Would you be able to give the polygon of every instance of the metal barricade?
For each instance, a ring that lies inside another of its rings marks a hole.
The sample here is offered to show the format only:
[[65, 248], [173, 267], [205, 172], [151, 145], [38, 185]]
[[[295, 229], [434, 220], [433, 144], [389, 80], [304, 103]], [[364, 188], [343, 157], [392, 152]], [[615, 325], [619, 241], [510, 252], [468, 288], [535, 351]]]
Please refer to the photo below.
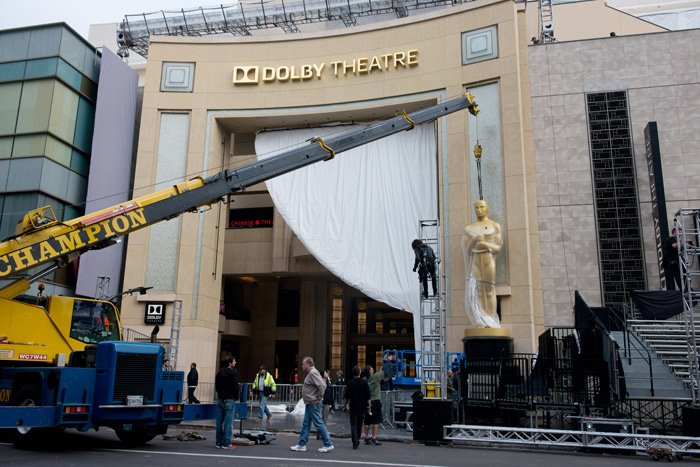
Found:
[[387, 424], [391, 428], [395, 428], [396, 424], [395, 416], [394, 412], [395, 410], [394, 405], [400, 393], [400, 390], [391, 390], [389, 391], [381, 391], [380, 395], [380, 399], [382, 406], [382, 422], [381, 424], [382, 428], [387, 429]]

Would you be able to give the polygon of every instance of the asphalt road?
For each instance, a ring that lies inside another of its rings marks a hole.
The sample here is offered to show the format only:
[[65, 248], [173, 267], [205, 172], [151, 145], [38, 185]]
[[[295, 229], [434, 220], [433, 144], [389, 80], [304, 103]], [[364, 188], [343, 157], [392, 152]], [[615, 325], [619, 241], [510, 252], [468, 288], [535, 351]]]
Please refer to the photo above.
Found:
[[[317, 452], [322, 443], [312, 438], [305, 453], [291, 452], [289, 447], [297, 442], [298, 435], [290, 433], [277, 433], [277, 439], [268, 445], [240, 446], [232, 450], [214, 449], [214, 431], [198, 431], [208, 439], [201, 441], [187, 441], [165, 440], [160, 436], [144, 446], [137, 448], [125, 448], [110, 429], [104, 429], [99, 432], [78, 433], [70, 430], [57, 436], [54, 442], [36, 451], [23, 451], [15, 449], [4, 435], [0, 440], [0, 457], [3, 465], [68, 467], [77, 466], [142, 466], [155, 467], [236, 465], [253, 467], [270, 466], [326, 466], [355, 465], [385, 467], [406, 466], [482, 466], [497, 467], [528, 466], [547, 467], [610, 466], [655, 465], [649, 457], [543, 451], [528, 451], [509, 449], [430, 446], [411, 443], [385, 442], [380, 446], [366, 446], [362, 444], [358, 450], [352, 450], [349, 438], [334, 438], [335, 450], [324, 454]], [[183, 429], [178, 428], [169, 430], [169, 434], [179, 434]], [[688, 465], [694, 465], [693, 461], [687, 460]]]

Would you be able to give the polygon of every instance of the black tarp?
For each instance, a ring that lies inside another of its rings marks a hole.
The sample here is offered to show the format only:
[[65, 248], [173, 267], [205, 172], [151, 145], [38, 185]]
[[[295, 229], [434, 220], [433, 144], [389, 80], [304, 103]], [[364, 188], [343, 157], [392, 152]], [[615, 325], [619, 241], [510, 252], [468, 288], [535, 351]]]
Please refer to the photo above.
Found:
[[599, 318], [582, 298], [578, 291], [575, 291], [574, 316], [574, 324], [576, 329], [580, 331], [590, 328], [597, 328], [601, 330], [608, 330], [608, 328], [603, 321]]
[[[600, 384], [598, 391], [594, 396], [596, 404], [608, 405], [611, 399], [610, 382], [613, 376], [609, 373], [614, 363], [608, 360], [615, 357], [618, 372], [620, 393], [617, 395], [621, 401], [626, 398], [626, 388], [622, 366], [619, 354], [619, 344], [606, 338], [610, 330], [604, 321], [585, 301], [580, 295], [578, 291], [575, 291], [574, 318], [575, 326], [579, 335], [581, 351], [580, 357], [587, 359], [584, 371], [598, 376]], [[615, 347], [611, 350], [610, 345]], [[575, 364], [576, 356], [573, 358]], [[603, 312], [598, 307], [598, 311]]]
[[630, 295], [637, 310], [645, 319], [656, 320], [665, 320], [684, 312], [681, 292], [677, 290], [670, 291], [660, 290], [648, 291], [632, 291]]

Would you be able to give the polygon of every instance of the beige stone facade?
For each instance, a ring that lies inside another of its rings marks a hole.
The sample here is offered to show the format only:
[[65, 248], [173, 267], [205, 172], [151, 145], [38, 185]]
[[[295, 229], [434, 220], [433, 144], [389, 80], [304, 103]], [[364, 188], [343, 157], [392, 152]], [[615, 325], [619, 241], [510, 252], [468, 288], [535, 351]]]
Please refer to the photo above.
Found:
[[649, 122], [657, 122], [658, 127], [669, 228], [673, 226], [673, 215], [681, 207], [697, 207], [700, 203], [698, 185], [700, 118], [700, 104], [697, 63], [700, 57], [693, 47], [700, 37], [700, 30], [691, 30], [533, 46], [529, 49], [533, 129], [537, 178], [537, 192], [545, 321], [548, 326], [572, 326], [574, 315], [563, 311], [573, 307], [573, 291], [577, 289], [591, 306], [602, 306], [600, 259], [597, 233], [586, 102], [587, 96], [596, 93], [621, 91], [626, 93], [635, 165], [647, 289], [659, 289], [659, 271], [652, 213], [649, 172], [646, 156], [644, 128]]
[[[264, 128], [316, 125], [331, 121], [366, 121], [395, 116], [395, 112], [438, 103], [485, 84], [497, 84], [502, 153], [490, 156], [500, 158], [502, 173], [506, 279], [498, 285], [503, 323], [514, 338], [516, 352], [534, 352], [537, 335], [544, 329], [534, 151], [530, 113], [530, 78], [525, 3], [482, 1], [389, 22], [318, 34], [259, 38], [217, 36], [197, 38], [152, 37], [146, 73], [134, 196], [146, 194], [167, 181], [168, 170], [174, 170], [160, 146], [175, 143], [176, 135], [167, 136], [163, 115], [177, 115], [188, 136], [181, 144], [187, 154], [179, 177], [205, 176], [252, 161], [254, 132]], [[331, 275], [313, 259], [276, 212], [273, 229], [227, 230], [228, 205], [216, 205], [206, 212], [184, 215], [155, 236], [153, 227], [129, 235], [124, 289], [145, 284], [146, 277], [155, 277], [161, 285], [138, 299], [126, 297], [123, 307], [123, 325], [148, 334], [151, 328], [143, 324], [143, 300], [168, 302], [165, 324], [158, 337], [168, 339], [173, 299], [183, 300], [178, 369], [197, 361], [202, 381], [210, 381], [223, 353], [236, 352], [243, 379], [251, 378], [260, 363], [276, 369], [276, 346], [297, 341], [296, 357], [313, 356], [321, 366], [347, 370], [359, 360], [374, 363], [374, 356], [355, 357], [358, 346], [370, 346], [392, 337], [384, 329], [371, 339], [349, 336], [346, 331], [350, 312], [369, 299]], [[444, 273], [449, 277], [447, 293], [447, 349], [461, 352], [464, 329], [468, 326], [464, 309], [464, 271], [460, 242], [463, 227], [472, 221], [469, 163], [471, 152], [466, 112], [454, 113], [438, 123], [440, 198]], [[232, 83], [233, 67], [297, 67], [326, 63], [323, 77], [242, 85]], [[462, 34], [497, 25], [497, 57], [463, 66]], [[360, 63], [335, 75], [332, 63], [407, 53], [417, 50], [415, 66], [390, 65], [380, 72], [362, 72]], [[162, 92], [162, 70], [165, 62], [194, 63], [193, 92]], [[300, 305], [300, 326], [275, 326], [280, 290], [298, 290]], [[225, 320], [218, 312], [230, 286], [237, 288], [235, 303], [251, 315], [249, 320]], [[233, 199], [240, 207], [271, 203], [262, 184]], [[165, 237], [174, 238], [179, 248], [173, 253], [152, 246]], [[394, 338], [412, 347], [411, 330], [400, 326]], [[331, 344], [343, 347], [338, 366], [333, 365]], [[340, 322], [332, 312], [334, 308], [342, 311]], [[165, 264], [153, 267], [154, 255]], [[384, 316], [397, 311], [383, 310]]]

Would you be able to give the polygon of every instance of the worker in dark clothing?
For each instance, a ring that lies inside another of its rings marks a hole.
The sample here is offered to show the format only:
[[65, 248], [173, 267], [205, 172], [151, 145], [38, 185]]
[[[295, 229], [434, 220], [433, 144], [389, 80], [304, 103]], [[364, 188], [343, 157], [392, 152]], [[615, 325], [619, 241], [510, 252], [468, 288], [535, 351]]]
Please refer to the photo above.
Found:
[[[678, 290], [682, 290], [681, 283], [681, 279], [679, 259], [679, 241], [677, 237], [677, 232], [676, 228], [672, 228], [672, 235], [667, 238], [664, 243], [664, 250], [663, 265], [665, 269], [666, 281], [666, 290], [675, 290], [675, 286], [677, 286]], [[687, 245], [693, 246], [695, 243], [691, 240], [686, 240]], [[678, 233], [681, 233], [680, 228]]]
[[237, 372], [235, 368], [236, 361], [235, 358], [229, 355], [224, 360], [225, 365], [217, 374], [215, 378], [215, 388], [217, 393], [218, 401], [216, 421], [216, 447], [223, 449], [232, 449], [236, 446], [231, 445], [232, 425], [235, 401], [239, 396], [239, 386]]
[[199, 404], [200, 402], [195, 396], [195, 391], [198, 385], [198, 372], [196, 368], [196, 363], [191, 363], [191, 368], [187, 376], [188, 394], [188, 403], [193, 404]]
[[360, 377], [361, 372], [359, 366], [353, 366], [352, 373], [353, 378], [348, 383], [344, 395], [343, 403], [344, 401], [343, 409], [345, 410], [349, 401], [350, 407], [350, 416], [351, 434], [353, 449], [358, 449], [365, 415], [369, 415], [371, 408], [371, 403], [370, 390], [367, 381]]
[[422, 242], [421, 240], [416, 239], [412, 242], [412, 246], [415, 256], [415, 260], [413, 269], [414, 273], [418, 268], [419, 279], [422, 284], [422, 296], [427, 299], [428, 295], [428, 287], [427, 278], [430, 274], [432, 283], [433, 295], [437, 295], [437, 280], [436, 273], [437, 267], [435, 254], [431, 247]]

